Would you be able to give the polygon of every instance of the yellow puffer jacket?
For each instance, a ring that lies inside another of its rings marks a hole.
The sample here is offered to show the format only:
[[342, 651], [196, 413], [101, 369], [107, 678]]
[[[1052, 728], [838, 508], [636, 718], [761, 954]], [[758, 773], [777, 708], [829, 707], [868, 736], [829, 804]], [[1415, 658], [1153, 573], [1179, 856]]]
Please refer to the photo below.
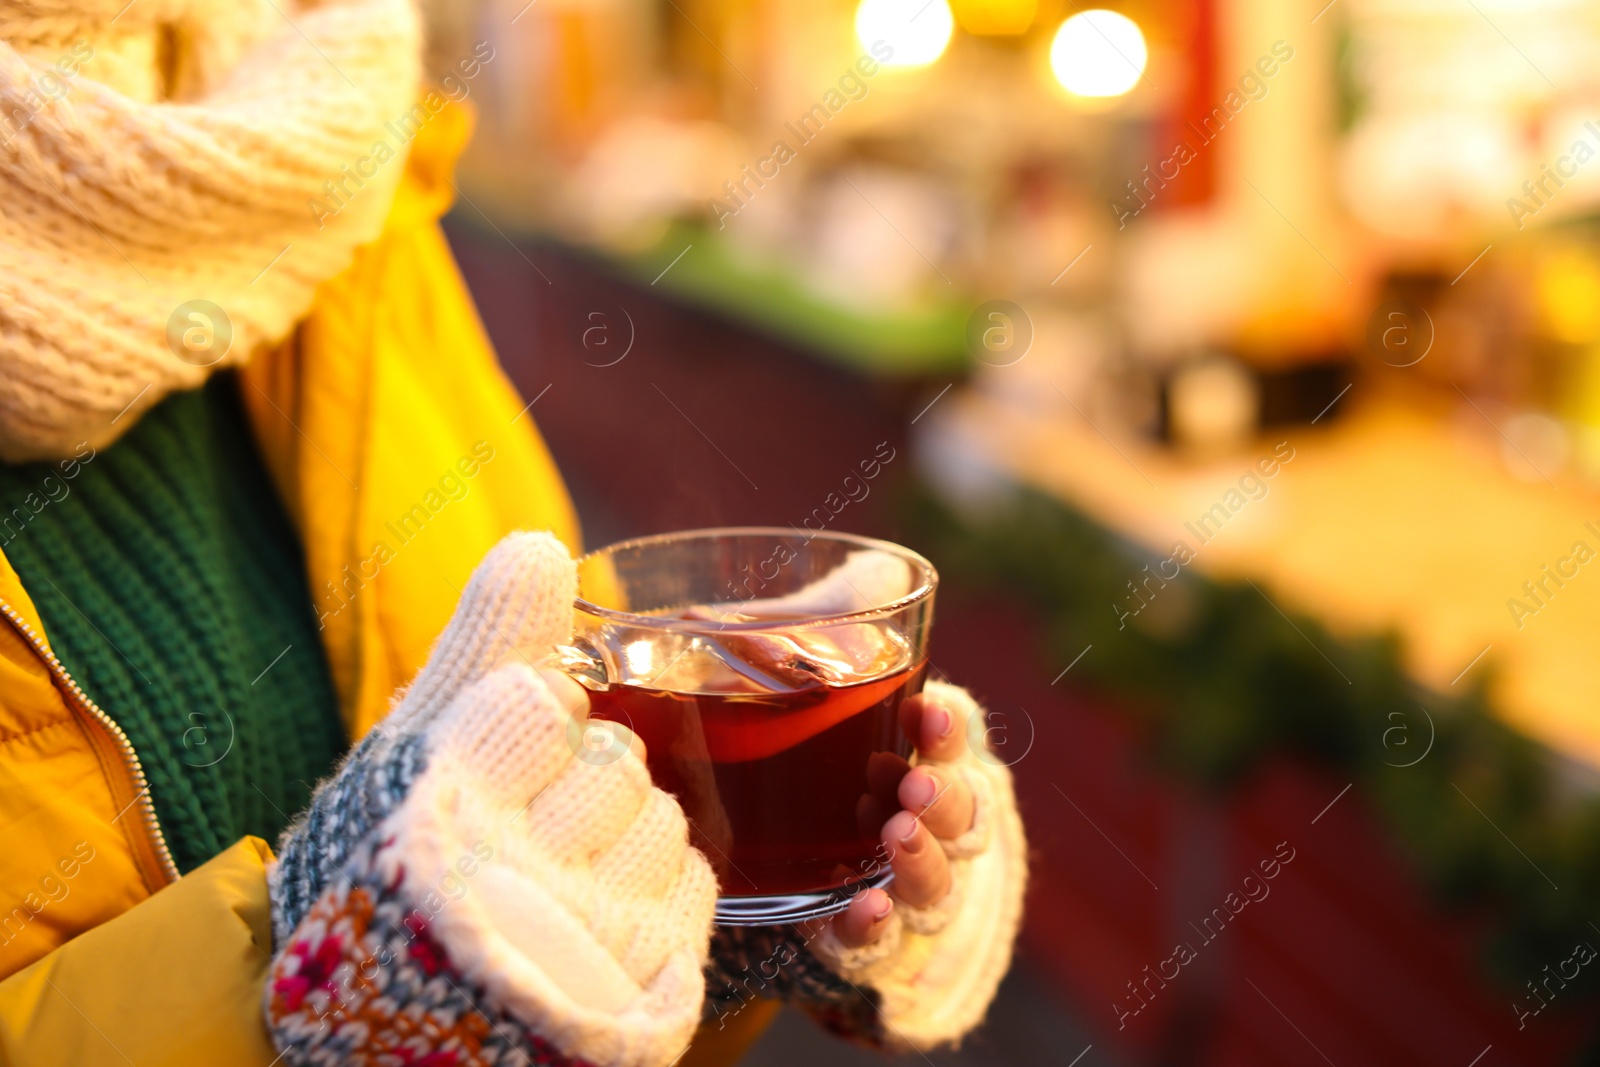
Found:
[[[451, 170], [471, 126], [464, 110], [443, 111], [418, 135], [385, 232], [343, 274], [325, 284], [295, 340], [247, 367], [243, 389], [261, 449], [300, 531], [319, 614], [339, 604], [329, 593], [357, 571], [363, 584], [346, 609], [325, 615], [324, 640], [350, 738], [358, 737], [386, 712], [392, 693], [419, 669], [477, 560], [501, 537], [515, 529], [550, 529], [577, 552], [580, 534], [567, 494], [523, 404], [498, 367], [436, 221], [451, 201]], [[261, 996], [271, 945], [265, 843], [249, 838], [177, 880], [135, 754], [111, 718], [89, 701], [56, 662], [29, 596], [9, 564], [0, 562], [0, 853], [0, 1064], [268, 1067], [276, 1058], [262, 1020]], [[373, 550], [386, 524], [409, 514], [439, 530], [411, 541], [373, 572]], [[437, 506], [438, 484], [481, 441], [495, 450], [462, 497]], [[725, 1034], [697, 1049], [697, 1062], [731, 1062], [749, 1038]]]

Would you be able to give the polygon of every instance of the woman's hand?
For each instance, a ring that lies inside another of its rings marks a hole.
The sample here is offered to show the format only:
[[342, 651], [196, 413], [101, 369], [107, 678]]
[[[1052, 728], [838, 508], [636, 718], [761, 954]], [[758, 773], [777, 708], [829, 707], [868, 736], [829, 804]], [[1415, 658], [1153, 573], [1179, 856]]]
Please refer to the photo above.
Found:
[[[709, 862], [689, 844], [687, 822], [674, 798], [651, 785], [643, 745], [619, 724], [587, 724], [588, 697], [570, 678], [534, 667], [554, 646], [570, 640], [576, 571], [564, 547], [548, 534], [513, 534], [485, 556], [418, 679], [314, 796], [309, 813], [287, 832], [270, 877], [276, 952], [263, 994], [267, 1022], [287, 1067], [317, 1064], [580, 1062], [608, 1067], [663, 1067], [683, 1053], [701, 1014], [708, 935], [718, 889]], [[588, 729], [604, 729], [615, 742], [598, 755], [582, 741]]]
[[[969, 693], [951, 684], [929, 681], [923, 694], [904, 703], [900, 723], [917, 750], [917, 768], [883, 757], [869, 768], [869, 790], [857, 807], [865, 826], [880, 828], [881, 853], [895, 876], [887, 888], [862, 890], [836, 917], [796, 926], [746, 930], [718, 928], [707, 1001], [720, 1021], [742, 1008], [759, 974], [761, 992], [796, 1002], [833, 1031], [881, 1049], [924, 1051], [957, 1041], [981, 1021], [1009, 965], [1027, 881], [1027, 843], [1017, 808], [1009, 768], [984, 742], [984, 712]], [[895, 800], [902, 810], [884, 817]]]
[[846, 948], [859, 948], [876, 942], [883, 935], [897, 902], [919, 910], [939, 904], [950, 891], [952, 882], [949, 862], [939, 842], [954, 840], [973, 827], [975, 808], [972, 792], [960, 778], [939, 765], [960, 759], [967, 735], [955, 709], [934, 697], [920, 694], [907, 700], [901, 710], [901, 725], [923, 762], [904, 775], [898, 786], [898, 799], [903, 809], [884, 822], [880, 837], [895, 877], [891, 893], [877, 887], [858, 894], [847, 909], [833, 920], [835, 935]]

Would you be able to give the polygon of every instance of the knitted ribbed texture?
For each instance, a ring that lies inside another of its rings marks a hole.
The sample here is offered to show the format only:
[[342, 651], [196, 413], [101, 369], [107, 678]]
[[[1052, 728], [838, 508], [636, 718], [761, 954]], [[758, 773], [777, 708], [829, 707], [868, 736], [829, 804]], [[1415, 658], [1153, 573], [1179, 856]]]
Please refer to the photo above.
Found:
[[610, 1067], [565, 1055], [516, 1016], [484, 998], [482, 985], [454, 966], [445, 947], [433, 935], [428, 914], [392, 880], [382, 877], [373, 863], [374, 841], [352, 855], [344, 877], [313, 905], [288, 947], [276, 960], [266, 985], [265, 1014], [283, 1051], [279, 1061], [287, 1067], [391, 1067], [400, 1063], [443, 1067]]
[[199, 391], [175, 394], [153, 410], [123, 439], [83, 463], [0, 466], [0, 546], [40, 611], [46, 635], [68, 672], [128, 734], [149, 777], [154, 805], [180, 870], [190, 870], [249, 833], [272, 841], [310, 796], [312, 784], [328, 773], [345, 744], [296, 536], [256, 453], [233, 375], [226, 373]]
[[[347, 266], [356, 247], [375, 238], [387, 216], [410, 134], [429, 113], [418, 105], [419, 22], [410, 0], [334, 0], [310, 6], [278, 0], [0, 0], [0, 303], [0, 459], [61, 459], [81, 440], [103, 447], [171, 391], [197, 387], [215, 367], [241, 363], [263, 344], [282, 339], [310, 306], [315, 287]], [[174, 313], [195, 299], [219, 307], [231, 326], [231, 343], [215, 311]]]
[[[699, 1018], [709, 926], [717, 889], [708, 861], [688, 844], [686, 821], [671, 798], [653, 787], [637, 751], [598, 764], [580, 758], [569, 715], [542, 677], [520, 662], [502, 667], [461, 693], [427, 730], [427, 763], [390, 816], [364, 841], [280, 945], [265, 995], [269, 1023], [287, 1064], [387, 1065], [395, 1019], [428, 1020], [415, 1052], [446, 1057], [474, 1041], [456, 993], [471, 991], [469, 1001], [491, 1019], [506, 1017], [516, 1025], [495, 1028], [502, 1035], [526, 1030], [572, 1059], [612, 1067], [665, 1067], [683, 1053]], [[406, 950], [374, 958], [351, 984], [313, 979], [309, 999], [295, 1002], [296, 979], [374, 924], [382, 937], [405, 940]], [[351, 884], [364, 888], [379, 910], [368, 920]], [[453, 990], [428, 981], [434, 965], [452, 972]], [[432, 951], [413, 945], [409, 931], [426, 928]], [[465, 1063], [521, 1063], [515, 1056], [463, 1059]]]
[[[1009, 965], [1020, 918], [1027, 873], [1027, 847], [1008, 768], [992, 753], [973, 750], [952, 762], [918, 760], [963, 780], [974, 796], [974, 826], [957, 838], [939, 842], [950, 863], [952, 890], [929, 908], [913, 908], [898, 899], [882, 936], [866, 947], [846, 948], [831, 925], [716, 930], [713, 940], [704, 1019], [721, 1027], [756, 997], [793, 1000], [833, 1031], [871, 1045], [897, 1051], [930, 1049], [955, 1042], [981, 1022]], [[957, 722], [982, 721], [983, 712], [966, 691], [942, 682], [928, 682], [925, 692], [951, 710]]]
[[[548, 533], [507, 536], [481, 563], [415, 684], [316, 794], [307, 817], [286, 835], [270, 875], [277, 951], [264, 996], [268, 1023], [286, 1064], [373, 1067], [402, 1061], [483, 1064], [546, 1062], [546, 1053], [610, 1067], [664, 1067], [681, 1056], [698, 1022], [716, 883], [708, 861], [688, 843], [687, 821], [673, 799], [652, 784], [637, 740], [621, 725], [583, 722], [588, 700], [575, 681], [530, 666], [570, 638], [576, 571], [562, 544]], [[616, 745], [584, 745], [584, 730], [612, 730]]]
[[427, 760], [425, 731], [459, 693], [506, 662], [536, 659], [548, 653], [554, 644], [570, 640], [576, 573], [565, 547], [550, 536], [516, 535], [501, 542], [474, 571], [451, 621], [420, 673], [393, 710], [356, 745], [334, 776], [320, 784], [305, 815], [281, 841], [272, 875], [275, 936], [280, 942], [327, 886], [342, 874], [347, 859], [405, 797]]
[[[868, 1012], [861, 1001], [846, 1005], [832, 1000], [812, 1006], [816, 1015], [831, 1028], [896, 1050], [927, 1049], [958, 1041], [982, 1020], [1009, 965], [1020, 921], [1027, 878], [1027, 844], [1008, 767], [987, 751], [969, 750], [958, 761], [924, 761], [964, 780], [975, 797], [975, 822], [966, 834], [941, 844], [951, 865], [953, 887], [949, 897], [928, 909], [911, 909], [897, 901], [890, 928], [878, 942], [864, 948], [844, 948], [830, 926], [809, 944], [809, 953], [854, 986], [871, 990], [876, 1001]], [[982, 710], [964, 689], [930, 680], [924, 692], [950, 710], [959, 728], [983, 717]]]

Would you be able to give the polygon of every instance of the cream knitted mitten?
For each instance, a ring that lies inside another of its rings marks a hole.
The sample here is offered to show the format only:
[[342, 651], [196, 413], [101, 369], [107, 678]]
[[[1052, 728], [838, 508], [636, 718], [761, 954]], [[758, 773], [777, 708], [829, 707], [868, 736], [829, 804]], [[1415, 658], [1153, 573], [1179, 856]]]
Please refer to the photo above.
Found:
[[[837, 1032], [884, 1048], [921, 1050], [956, 1042], [981, 1021], [1010, 962], [1026, 880], [1026, 844], [1008, 769], [987, 746], [983, 713], [965, 689], [930, 681], [923, 691], [949, 710], [969, 742], [957, 760], [935, 761], [919, 754], [917, 762], [939, 767], [945, 780], [961, 780], [974, 796], [974, 825], [957, 839], [939, 841], [951, 866], [952, 890], [937, 904], [918, 910], [899, 899], [879, 940], [865, 948], [846, 949], [828, 923], [799, 927], [719, 928], [713, 936], [713, 965], [708, 977], [706, 1021], [720, 1028], [755, 996], [780, 996], [798, 1002]], [[909, 591], [912, 576], [900, 558], [877, 550], [853, 553], [830, 574], [785, 597], [712, 607], [744, 617], [848, 612], [894, 601]]]
[[[828, 928], [810, 944], [811, 950], [839, 976], [878, 995], [878, 1018], [869, 1021], [871, 1033], [888, 1047], [924, 1049], [956, 1041], [980, 1023], [1009, 967], [1026, 888], [1027, 846], [1008, 768], [978, 742], [954, 762], [924, 761], [964, 780], [976, 799], [974, 827], [955, 840], [941, 842], [951, 866], [952, 890], [942, 902], [926, 909], [914, 909], [897, 900], [890, 926], [876, 944], [860, 949], [846, 949]], [[982, 711], [965, 689], [931, 680], [923, 691], [951, 709], [958, 727], [982, 721]], [[982, 730], [968, 730], [968, 738], [982, 738]]]
[[950, 862], [952, 889], [941, 902], [918, 910], [897, 899], [886, 929], [876, 943], [859, 949], [845, 948], [830, 925], [716, 930], [713, 942], [713, 968], [708, 980], [705, 1022], [720, 1029], [755, 996], [780, 996], [797, 1002], [831, 1030], [865, 1043], [892, 1050], [925, 1050], [956, 1043], [982, 1021], [1010, 964], [1027, 880], [1027, 845], [1008, 769], [984, 744], [983, 711], [964, 689], [930, 680], [923, 691], [950, 709], [958, 727], [969, 723], [969, 746], [958, 760], [943, 762], [919, 759], [966, 783], [975, 799], [975, 824], [959, 838], [940, 842]]
[[[639, 742], [622, 727], [583, 723], [587, 700], [573, 682], [528, 666], [570, 635], [574, 571], [564, 549], [546, 534], [509, 537], [486, 557], [418, 680], [390, 715], [316, 794], [307, 817], [285, 835], [280, 863], [271, 871], [277, 951], [265, 993], [267, 1020], [287, 1064], [492, 1063], [584, 1063], [646, 1067], [670, 1063], [687, 1046], [699, 1017], [716, 881], [706, 860], [688, 844], [686, 822], [674, 799], [651, 785]], [[599, 756], [585, 730], [615, 730]]]

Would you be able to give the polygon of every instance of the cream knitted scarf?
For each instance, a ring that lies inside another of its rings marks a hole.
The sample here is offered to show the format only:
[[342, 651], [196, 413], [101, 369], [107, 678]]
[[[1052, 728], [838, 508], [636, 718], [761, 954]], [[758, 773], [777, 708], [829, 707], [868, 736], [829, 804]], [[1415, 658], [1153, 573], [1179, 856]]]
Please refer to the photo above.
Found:
[[356, 247], [378, 236], [405, 160], [372, 161], [386, 123], [410, 112], [419, 83], [419, 27], [411, 0], [78, 0], [0, 0], [0, 460], [61, 459], [85, 440], [98, 447], [112, 441], [166, 394], [199, 385], [217, 368], [241, 363], [262, 346], [283, 339], [308, 309], [316, 286], [348, 266]]

